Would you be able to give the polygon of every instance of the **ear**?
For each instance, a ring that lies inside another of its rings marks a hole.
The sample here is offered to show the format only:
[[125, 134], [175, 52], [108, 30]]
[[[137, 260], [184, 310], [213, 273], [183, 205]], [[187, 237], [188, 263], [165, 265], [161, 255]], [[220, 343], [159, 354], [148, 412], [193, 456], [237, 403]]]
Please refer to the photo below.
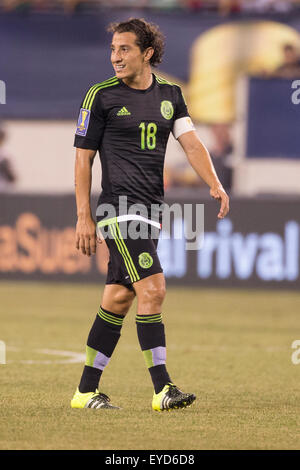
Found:
[[144, 52], [144, 60], [147, 62], [149, 62], [154, 53], [154, 49], [152, 47], [148, 47]]

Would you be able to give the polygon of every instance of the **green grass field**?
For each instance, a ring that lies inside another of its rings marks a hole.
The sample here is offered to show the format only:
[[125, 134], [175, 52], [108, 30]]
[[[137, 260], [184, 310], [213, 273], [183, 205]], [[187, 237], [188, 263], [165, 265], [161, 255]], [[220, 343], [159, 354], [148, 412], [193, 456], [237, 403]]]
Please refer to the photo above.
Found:
[[168, 353], [167, 364], [172, 379], [180, 388], [198, 395], [193, 407], [168, 413], [156, 413], [151, 410], [152, 387], [137, 340], [135, 324], [135, 303], [126, 320], [118, 347], [102, 377], [102, 391], [110, 395], [112, 402], [121, 406], [123, 410], [74, 410], [70, 408], [70, 401], [81, 375], [85, 342], [100, 301], [103, 286], [41, 283], [16, 283], [2, 282], [0, 286], [1, 312], [0, 339], [6, 343], [6, 365], [0, 365], [0, 449], [107, 449], [111, 450], [230, 449], [300, 449], [300, 366], [292, 363], [292, 342], [299, 337], [300, 293], [294, 292], [169, 288], [163, 310], [163, 318], [166, 326]]

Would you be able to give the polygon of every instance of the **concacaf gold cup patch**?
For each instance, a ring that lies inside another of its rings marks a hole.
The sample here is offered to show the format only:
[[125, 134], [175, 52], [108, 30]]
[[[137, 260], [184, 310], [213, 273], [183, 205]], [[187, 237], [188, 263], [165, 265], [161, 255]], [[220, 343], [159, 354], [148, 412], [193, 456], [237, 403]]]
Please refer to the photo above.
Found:
[[76, 134], [82, 136], [86, 136], [88, 128], [90, 116], [90, 110], [87, 110], [82, 108], [81, 107], [78, 121], [77, 126]]
[[169, 120], [173, 117], [174, 111], [174, 109], [172, 103], [169, 101], [165, 100], [161, 102], [161, 106], [160, 110], [162, 115], [165, 119]]
[[139, 263], [142, 268], [147, 269], [151, 267], [153, 263], [153, 259], [149, 253], [145, 252], [144, 252], [140, 254], [138, 259]]

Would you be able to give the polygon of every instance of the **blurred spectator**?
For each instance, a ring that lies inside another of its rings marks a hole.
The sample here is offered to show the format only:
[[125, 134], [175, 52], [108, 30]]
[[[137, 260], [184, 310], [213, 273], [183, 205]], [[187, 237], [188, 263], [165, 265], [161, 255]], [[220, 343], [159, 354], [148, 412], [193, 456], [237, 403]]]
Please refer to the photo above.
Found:
[[168, 167], [165, 167], [164, 180], [164, 185], [166, 190], [172, 188], [179, 188], [177, 187], [186, 188], [193, 188], [198, 187], [205, 186], [202, 180], [196, 173], [187, 160], [185, 160], [176, 165]]
[[72, 13], [78, 11], [79, 11], [84, 8], [87, 4], [88, 3], [92, 3], [85, 0], [62, 0], [58, 3], [60, 3], [65, 13]]
[[46, 11], [47, 12], [58, 8], [62, 11], [69, 12], [75, 11], [82, 5], [88, 3], [95, 6], [102, 2], [99, 0], [2, 0], [3, 8], [6, 11], [18, 11], [22, 12], [27, 11], [42, 12]]
[[148, 8], [152, 8], [162, 10], [173, 10], [182, 6], [178, 0], [146, 0], [140, 5], [137, 0], [134, 1], [135, 5], [132, 6], [140, 6]]
[[22, 10], [30, 8], [31, 4], [31, 1], [29, 0], [3, 0], [2, 8], [6, 11], [21, 10]]
[[230, 131], [230, 125], [226, 124], [215, 124], [211, 126], [211, 130], [213, 137], [213, 143], [210, 149], [210, 153], [215, 169], [220, 180], [226, 192], [230, 192], [232, 185], [232, 175], [231, 156], [233, 152], [233, 146], [232, 139]]
[[218, 4], [219, 6], [219, 11], [221, 15], [227, 15], [232, 13], [236, 13], [240, 11], [241, 9], [241, 0], [219, 0]]
[[185, 2], [181, 2], [182, 7], [183, 5], [188, 9], [194, 11], [196, 11], [206, 7], [208, 7], [207, 1], [206, 3], [205, 0], [186, 0]]
[[9, 157], [5, 153], [2, 148], [5, 141], [6, 136], [4, 130], [0, 128], [0, 192], [6, 192], [12, 189], [17, 179]]
[[[234, 148], [232, 134], [232, 128], [231, 124], [223, 123], [218, 123], [209, 125], [209, 130], [211, 134], [210, 144], [208, 149], [216, 172], [224, 188], [227, 192], [231, 192], [233, 181], [233, 154]], [[164, 180], [164, 185], [166, 190], [174, 188], [201, 188], [205, 189], [206, 185], [202, 179], [198, 176], [186, 159], [183, 160], [174, 165], [169, 165], [165, 167]]]
[[[232, 187], [232, 169], [231, 158], [233, 151], [233, 146], [231, 134], [231, 127], [227, 124], [214, 124], [209, 127], [212, 134], [212, 143], [209, 150], [216, 172], [224, 188], [228, 192], [230, 192]], [[176, 165], [167, 167], [165, 169], [164, 182], [165, 180], [165, 189], [176, 188], [197, 188], [206, 187], [206, 185], [193, 169], [186, 159]]]
[[243, 0], [242, 5], [242, 9], [246, 11], [254, 11], [260, 13], [265, 13], [275, 11], [273, 12], [283, 13], [288, 12], [292, 7], [295, 1], [296, 0]]
[[52, 8], [55, 2], [52, 0], [2, 0], [4, 10], [7, 11], [28, 12], [33, 11], [39, 12], [37, 11], [47, 11]]
[[299, 0], [4, 0], [0, 1], [0, 7], [7, 11], [50, 11], [56, 10], [68, 13], [87, 10], [91, 11], [96, 10], [101, 6], [109, 8], [117, 7], [130, 8], [130, 7], [139, 8], [169, 9], [186, 8], [193, 11], [217, 11], [223, 16], [233, 13], [237, 13], [241, 11], [250, 11], [262, 13], [273, 11], [282, 13], [290, 10], [292, 6], [297, 7], [300, 2]]
[[298, 52], [295, 46], [291, 44], [285, 44], [283, 47], [283, 63], [270, 75], [273, 77], [287, 78], [291, 79], [300, 77], [300, 57]]

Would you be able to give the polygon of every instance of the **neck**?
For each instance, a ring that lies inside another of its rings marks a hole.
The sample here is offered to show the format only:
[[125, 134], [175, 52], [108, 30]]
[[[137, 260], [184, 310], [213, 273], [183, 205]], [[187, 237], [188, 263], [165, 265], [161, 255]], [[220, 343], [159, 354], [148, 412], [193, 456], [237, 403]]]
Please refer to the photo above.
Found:
[[150, 87], [152, 83], [153, 79], [153, 78], [150, 66], [149, 69], [146, 70], [139, 74], [134, 75], [136, 76], [124, 78], [123, 81], [126, 85], [132, 88], [137, 89], [144, 90]]

